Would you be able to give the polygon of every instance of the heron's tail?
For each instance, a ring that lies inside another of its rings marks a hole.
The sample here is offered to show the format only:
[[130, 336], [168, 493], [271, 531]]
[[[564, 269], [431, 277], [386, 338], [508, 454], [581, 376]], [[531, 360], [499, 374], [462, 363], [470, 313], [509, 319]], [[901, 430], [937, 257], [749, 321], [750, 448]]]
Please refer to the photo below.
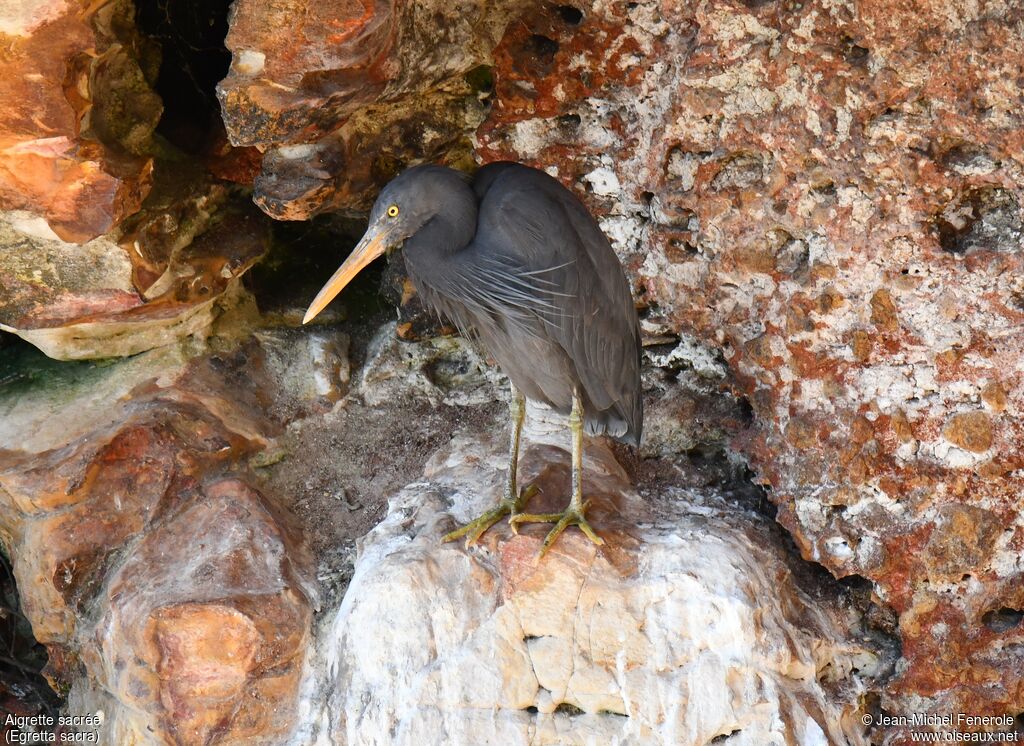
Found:
[[638, 386], [637, 390], [629, 402], [615, 402], [610, 408], [600, 411], [595, 411], [584, 403], [584, 428], [586, 433], [590, 435], [607, 435], [621, 442], [638, 447], [641, 439], [643, 421], [642, 400], [641, 393]]

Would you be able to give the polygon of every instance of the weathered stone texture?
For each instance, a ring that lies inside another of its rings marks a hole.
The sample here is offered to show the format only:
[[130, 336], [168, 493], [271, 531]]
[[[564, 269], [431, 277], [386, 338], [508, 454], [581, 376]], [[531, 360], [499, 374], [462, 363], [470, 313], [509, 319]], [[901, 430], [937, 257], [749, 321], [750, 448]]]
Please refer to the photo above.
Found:
[[[75, 3], [5, 3], [0, 10], [0, 101], [0, 267], [0, 329], [21, 335], [54, 358], [75, 359], [129, 355], [208, 330], [215, 314], [214, 303], [226, 303], [239, 278], [266, 249], [267, 227], [261, 214], [154, 132], [164, 109], [154, 89], [160, 64], [160, 47], [136, 29], [134, 4], [128, 0], [109, 0], [80, 6]], [[211, 160], [211, 169], [234, 178], [229, 152]]]
[[197, 171], [185, 170], [199, 178], [186, 186], [180, 182], [155, 190], [141, 210], [125, 220], [116, 233], [81, 244], [63, 242], [40, 220], [23, 211], [0, 216], [0, 329], [14, 332], [56, 359], [86, 359], [129, 355], [173, 342], [190, 334], [206, 335], [220, 305], [232, 304], [239, 279], [266, 251], [269, 240], [268, 223], [253, 206], [229, 200], [226, 188], [203, 179]]
[[[803, 555], [839, 575], [869, 578], [879, 604], [895, 610], [903, 658], [881, 699], [888, 712], [1001, 713], [1023, 711], [1024, 435], [1024, 9], [998, 0], [726, 2], [441, 3], [237, 0], [228, 41], [235, 60], [219, 91], [230, 141], [252, 148], [212, 155], [208, 167], [225, 178], [253, 185], [256, 204], [277, 219], [303, 219], [325, 210], [364, 211], [380, 186], [406, 164], [434, 159], [462, 166], [508, 157], [545, 168], [585, 198], [626, 263], [644, 318], [653, 363], [700, 368], [749, 402], [753, 426], [732, 443], [763, 480]], [[265, 245], [265, 228], [237, 205], [227, 187], [187, 168], [153, 169], [149, 147], [158, 116], [152, 51], [125, 19], [131, 5], [118, 1], [74, 9], [60, 2], [7, 3], [0, 12], [0, 99], [0, 246], [0, 323], [61, 358], [130, 354], [207, 328]], [[122, 630], [143, 673], [110, 672], [102, 685], [122, 698], [139, 697], [138, 680], [163, 702], [126, 715], [124, 734], [143, 721], [202, 740], [226, 718], [221, 697], [251, 703], [252, 722], [280, 724], [255, 701], [267, 691], [293, 686], [294, 634], [269, 647], [260, 623], [241, 602], [175, 596], [168, 608], [143, 604], [131, 620], [107, 592], [113, 567], [130, 580], [135, 556], [181, 540], [171, 523], [206, 502], [273, 549], [287, 543], [260, 514], [261, 501], [238, 481], [214, 482], [260, 433], [218, 395], [151, 381], [141, 392], [95, 382], [82, 418], [6, 413], [1, 422], [2, 541], [19, 549], [18, 570], [33, 623], [52, 651], [55, 677], [75, 665], [79, 646], [92, 672], [123, 659], [101, 647], [95, 630]], [[435, 402], [480, 401], [481, 390], [449, 392], [435, 384], [461, 376], [458, 368], [414, 369], [408, 355], [378, 338], [354, 389], [372, 405], [409, 386], [430, 392]], [[736, 414], [685, 398], [653, 412], [644, 454], [659, 455], [743, 428], [719, 425]], [[310, 612], [278, 565], [254, 592], [294, 633]], [[326, 408], [343, 396], [341, 353], [327, 340], [313, 343], [316, 406]], [[255, 558], [239, 557], [201, 569], [220, 583]], [[212, 623], [232, 630], [228, 649], [211, 651], [201, 630]], [[384, 359], [406, 374], [375, 381]], [[418, 321], [400, 329], [408, 337], [423, 334]], [[715, 420], [680, 430], [675, 420]], [[478, 358], [460, 359], [477, 376]], [[244, 517], [224, 502], [252, 507]], [[38, 423], [12, 432], [6, 422]]]
[[1021, 609], [1022, 492], [1024, 379], [1024, 239], [1021, 231], [1024, 175], [1024, 16], [1019, 6], [997, 3], [588, 3], [578, 24], [551, 9], [513, 23], [495, 54], [496, 102], [476, 137], [483, 159], [514, 158], [541, 166], [582, 192], [630, 268], [652, 332], [681, 329], [724, 350], [733, 388], [751, 401], [757, 434], [736, 443], [757, 469], [804, 554], [840, 574], [870, 577], [880, 598], [898, 612], [906, 666], [888, 687], [885, 705], [893, 711], [1017, 712], [1023, 708], [1019, 626], [996, 630], [984, 622], [996, 609]]
[[149, 87], [155, 79], [158, 51], [134, 30], [134, 6], [127, 0], [92, 4], [82, 9], [76, 4], [49, 0], [41, 3], [12, 2], [0, 7], [0, 35], [6, 52], [0, 59], [0, 180], [0, 203], [4, 208], [26, 210], [44, 217], [53, 231], [66, 242], [85, 242], [107, 232], [122, 218], [137, 210], [150, 188], [152, 160], [147, 153], [148, 141], [162, 113], [160, 100]]
[[115, 742], [126, 743], [126, 735], [145, 740], [145, 726], [157, 723], [172, 742], [185, 744], [256, 739], [268, 744], [281, 737], [294, 725], [294, 698], [305, 655], [312, 609], [292, 566], [290, 544], [259, 494], [238, 479], [224, 479], [196, 493], [194, 500], [142, 538], [106, 586], [105, 611], [83, 653], [86, 664], [103, 688], [116, 696], [121, 706], [111, 727]]
[[[710, 492], [670, 490], [639, 500], [605, 444], [588, 444], [586, 489], [593, 502], [589, 516], [608, 543], [599, 549], [575, 529], [566, 533], [542, 561], [537, 556], [547, 526], [530, 526], [514, 536], [505, 524], [490, 530], [477, 550], [438, 542], [443, 533], [497, 500], [504, 460], [500, 437], [484, 443], [464, 436], [433, 456], [422, 480], [391, 497], [387, 518], [365, 538], [345, 602], [319, 626], [324, 649], [303, 687], [310, 715], [296, 740], [303, 742], [406, 744], [448, 741], [555, 744], [614, 743], [708, 743], [721, 736], [736, 744], [799, 743], [865, 743], [858, 708], [858, 682], [880, 666], [874, 652], [851, 638], [851, 616], [830, 604], [812, 606], [785, 564], [779, 538], [763, 521]], [[523, 476], [542, 489], [530, 507], [542, 511], [562, 507], [569, 488], [568, 452], [549, 443], [564, 444], [566, 433], [564, 427], [526, 436], [537, 440], [523, 454]]]
[[294, 724], [294, 705], [316, 598], [310, 560], [296, 532], [276, 506], [247, 483], [238, 462], [266, 447], [282, 424], [266, 413], [260, 389], [263, 355], [252, 342], [243, 350], [189, 357], [203, 350], [172, 345], [109, 366], [21, 362], [25, 382], [7, 385], [0, 396], [0, 540], [12, 559], [27, 618], [50, 655], [48, 674], [60, 691], [72, 687], [72, 713], [104, 712], [103, 743], [169, 743], [250, 742], [277, 743]]
[[512, 2], [423, 3], [398, 1], [307, 0], [270, 6], [257, 0], [234, 3], [227, 43], [233, 54], [232, 70], [218, 88], [228, 134], [233, 145], [256, 146], [266, 151], [255, 184], [255, 201], [276, 219], [304, 219], [326, 210], [367, 210], [377, 190], [406, 164], [424, 159], [472, 164], [468, 136], [487, 114], [482, 101], [490, 86], [489, 72], [478, 67], [487, 62], [507, 23], [522, 6]]

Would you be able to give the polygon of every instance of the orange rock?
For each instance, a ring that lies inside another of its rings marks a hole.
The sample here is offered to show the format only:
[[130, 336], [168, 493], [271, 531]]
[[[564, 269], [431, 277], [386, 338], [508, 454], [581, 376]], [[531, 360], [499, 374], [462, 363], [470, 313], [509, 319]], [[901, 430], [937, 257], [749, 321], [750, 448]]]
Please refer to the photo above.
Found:
[[[288, 561], [290, 540], [282, 533], [257, 493], [236, 479], [217, 482], [144, 537], [109, 582], [104, 604], [106, 611], [99, 622], [93, 642], [82, 653], [87, 664], [96, 670], [102, 684], [141, 715], [122, 720], [122, 734], [131, 733], [141, 740], [152, 730], [172, 734], [177, 743], [207, 743], [214, 733], [219, 738], [281, 737], [294, 723], [294, 710], [284, 705], [296, 692], [312, 610]], [[190, 553], [176, 551], [181, 545], [194, 547]]]
[[259, 389], [269, 386], [256, 349], [250, 349], [233, 364], [245, 363], [242, 387], [228, 384], [226, 357], [189, 361], [169, 348], [89, 371], [42, 370], [43, 382], [14, 393], [0, 389], [0, 531], [19, 580], [24, 609], [37, 638], [50, 649], [49, 675], [62, 690], [71, 685], [84, 711], [103, 709], [107, 717], [101, 742], [209, 743], [212, 739], [281, 738], [294, 724], [297, 689], [316, 596], [304, 547], [273, 505], [233, 471], [279, 430], [258, 404]]
[[910, 442], [913, 438], [913, 429], [904, 411], [898, 409], [893, 415], [890, 421], [892, 428], [900, 442], [905, 443]]
[[[208, 330], [216, 314], [215, 302], [227, 305], [241, 275], [266, 249], [266, 227], [247, 217], [241, 200], [215, 215], [226, 204], [227, 190], [181, 156], [168, 156], [169, 145], [152, 139], [164, 107], [153, 89], [159, 65], [159, 49], [135, 27], [135, 5], [129, 0], [111, 0], [82, 7], [56, 3], [21, 3], [0, 21], [5, 51], [0, 61], [0, 217], [0, 329], [16, 333], [57, 359], [78, 359], [129, 355]], [[154, 166], [155, 153], [164, 159]], [[205, 232], [206, 240], [192, 241]]]
[[1002, 412], [1007, 407], [1007, 397], [1006, 392], [998, 381], [991, 381], [985, 385], [981, 392], [982, 399], [988, 404], [994, 412]]
[[253, 206], [238, 202], [225, 204], [225, 189], [204, 181], [153, 196], [144, 208], [124, 222], [120, 246], [104, 236], [85, 245], [68, 244], [34, 232], [33, 225], [0, 216], [0, 243], [19, 246], [19, 251], [0, 253], [0, 328], [17, 334], [57, 359], [82, 359], [130, 355], [209, 330], [218, 307], [234, 304], [241, 276], [263, 255], [269, 244], [269, 222]]
[[[752, 404], [755, 431], [738, 441], [779, 507], [779, 517], [804, 553], [837, 574], [862, 574], [899, 614], [918, 596], [938, 598], [934, 617], [902, 651], [913, 675], [899, 678], [885, 693], [889, 712], [1017, 712], [1024, 708], [1020, 667], [999, 652], [1019, 642], [1019, 629], [986, 634], [967, 600], [982, 596], [1013, 609], [1019, 547], [981, 538], [960, 555], [936, 535], [935, 552], [924, 551], [938, 510], [960, 505], [996, 507], [1006, 527], [1018, 522], [1024, 478], [1008, 466], [1021, 460], [1024, 423], [990, 417], [1024, 402], [1021, 277], [1024, 273], [1019, 169], [1024, 143], [1016, 117], [1024, 66], [1013, 32], [1013, 12], [965, 23], [941, 1], [924, 9], [870, 0], [842, 19], [814, 0], [793, 16], [774, 3], [746, 3], [727, 12], [711, 5], [663, 4], [664, 25], [646, 25], [641, 7], [589, 4], [572, 30], [544, 10], [523, 13], [495, 51], [496, 104], [476, 134], [484, 160], [520, 159], [549, 168], [613, 228], [613, 243], [645, 289], [645, 301], [664, 325], [723, 345], [732, 388]], [[806, 244], [806, 265], [764, 280], [757, 253], [786, 235]], [[611, 195], [585, 191], [586, 176], [598, 167], [612, 170], [621, 188]], [[525, 52], [536, 35], [552, 41], [554, 52], [544, 64]], [[619, 70], [613, 66], [624, 36], [644, 50]], [[862, 417], [871, 423], [872, 436], [843, 437], [840, 426]], [[975, 465], [973, 456], [951, 452], [950, 441], [967, 451], [998, 453], [999, 465]], [[854, 516], [821, 521], [840, 500], [861, 506]], [[988, 410], [958, 422], [956, 413], [978, 408], [978, 389]], [[922, 638], [940, 630], [947, 624], [941, 644], [924, 645]], [[974, 669], [991, 681], [985, 688], [969, 683]], [[857, 547], [840, 562], [828, 547]], [[678, 238], [677, 216], [686, 216], [686, 238]], [[726, 159], [741, 153], [749, 155], [726, 171]], [[672, 252], [665, 247], [682, 239], [690, 249]], [[996, 371], [1003, 394], [988, 385]], [[928, 672], [941, 657], [942, 672]]]
[[146, 45], [134, 32], [132, 3], [121, 1], [91, 6], [85, 11], [53, 2], [41, 6], [39, 11], [13, 20], [13, 26], [5, 29], [5, 52], [0, 62], [0, 137], [0, 208], [25, 210], [44, 217], [53, 231], [66, 241], [83, 242], [100, 235], [137, 210], [149, 189], [152, 161], [142, 152], [161, 114], [161, 105], [133, 54]]
[[229, 606], [191, 604], [159, 608], [151, 617], [152, 635], [159, 653], [157, 672], [161, 689], [161, 700], [179, 735], [186, 741], [202, 741], [210, 729], [223, 721], [241, 695], [253, 668], [260, 637], [252, 622], [245, 616]]
[[871, 312], [871, 321], [882, 330], [895, 330], [898, 326], [896, 307], [888, 290], [883, 288], [876, 291], [870, 300]]
[[811, 448], [817, 443], [818, 439], [813, 423], [804, 418], [792, 417], [786, 427], [786, 437], [789, 443], [798, 448]]
[[255, 202], [275, 218], [300, 221], [327, 209], [369, 207], [377, 190], [395, 174], [401, 164], [424, 160], [471, 163], [466, 136], [487, 114], [482, 100], [493, 86], [485, 66], [505, 26], [521, 6], [509, 0], [498, 3], [475, 2], [466, 7], [439, 3], [423, 6], [374, 0], [302, 0], [277, 6], [254, 0], [241, 0], [232, 7], [231, 24], [226, 43], [233, 55], [231, 70], [217, 88], [229, 140], [236, 146], [255, 146], [265, 153], [255, 183]]
[[957, 414], [950, 418], [943, 429], [943, 437], [963, 449], [976, 453], [983, 453], [991, 448], [993, 441], [992, 425], [990, 417], [987, 413], [980, 411]]
[[854, 355], [859, 361], [863, 362], [867, 360], [871, 354], [872, 346], [871, 336], [866, 332], [862, 330], [856, 330], [851, 335], [851, 347]]

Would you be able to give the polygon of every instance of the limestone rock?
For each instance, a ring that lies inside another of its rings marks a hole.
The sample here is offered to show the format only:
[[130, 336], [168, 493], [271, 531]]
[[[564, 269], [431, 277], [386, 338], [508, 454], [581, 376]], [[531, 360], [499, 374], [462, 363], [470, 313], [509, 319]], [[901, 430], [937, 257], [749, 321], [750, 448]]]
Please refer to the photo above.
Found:
[[519, 3], [394, 3], [383, 0], [367, 3], [338, 0], [300, 2], [275, 6], [253, 0], [241, 0], [233, 5], [227, 44], [234, 55], [230, 71], [218, 89], [229, 138], [234, 145], [257, 146], [267, 151], [255, 183], [257, 204], [274, 217], [295, 221], [329, 209], [367, 209], [379, 187], [407, 163], [425, 159], [470, 162], [467, 136], [483, 119], [487, 111], [480, 99], [489, 93], [489, 76], [483, 68], [508, 21], [518, 12]]
[[[456, 164], [512, 158], [543, 167], [583, 196], [627, 265], [649, 338], [690, 340], [677, 351], [650, 350], [665, 387], [684, 359], [741, 400], [735, 408], [665, 392], [652, 418], [646, 456], [669, 456], [736, 432], [732, 445], [765, 484], [802, 553], [839, 576], [867, 578], [896, 621], [903, 659], [881, 694], [889, 713], [1001, 713], [1024, 710], [1022, 639], [1024, 376], [1024, 293], [1021, 9], [1012, 3], [744, 2], [740, 4], [659, 2], [552, 4], [238, 0], [231, 11], [232, 70], [219, 89], [229, 139], [253, 148], [212, 168], [254, 187], [258, 206], [279, 219], [303, 219], [323, 210], [364, 211], [379, 186], [405, 165], [425, 159]], [[262, 244], [262, 232], [235, 225], [228, 188], [183, 171], [176, 186], [151, 161], [151, 133], [159, 115], [152, 48], [132, 30], [130, 3], [118, 0], [73, 8], [57, 2], [7, 2], [0, 11], [5, 53], [0, 63], [0, 206], [4, 211], [0, 260], [0, 323], [63, 358], [127, 354], [204, 330]], [[223, 399], [223, 370], [197, 388], [165, 383], [179, 374], [148, 370], [130, 386], [115, 385], [91, 368], [68, 368], [96, 386], [56, 416], [5, 399], [0, 458], [0, 539], [20, 549], [19, 572], [34, 625], [50, 645], [55, 677], [74, 667], [106, 582], [173, 496], [197, 496], [218, 478], [242, 478], [226, 464], [256, 458], [269, 435]], [[353, 393], [371, 408], [407, 389], [442, 406], [494, 398], [478, 358], [453, 347], [412, 350], [381, 340], [347, 395], [333, 342], [306, 344], [274, 331], [262, 340], [314, 358], [295, 367], [324, 375], [288, 412], [329, 408]], [[477, 555], [427, 544], [448, 503], [422, 486], [424, 509], [403, 528], [396, 512], [376, 536], [408, 534], [406, 548], [463, 563], [484, 586], [508, 576], [501, 557], [536, 538], [532, 530]], [[249, 677], [259, 644], [228, 608], [181, 608], [166, 617], [165, 651], [195, 649], [194, 620], [229, 620]], [[774, 683], [778, 713], [810, 712], [840, 706], [769, 656], [757, 670]], [[219, 715], [213, 690], [198, 690], [186, 659], [175, 657], [169, 702], [210, 704], [209, 715], [180, 720], [199, 739]], [[514, 643], [509, 661], [545, 661], [544, 680], [565, 695], [566, 641]], [[566, 708], [605, 705], [608, 667], [595, 666]], [[430, 692], [401, 681], [403, 696], [462, 696], [452, 681]], [[241, 668], [208, 659], [225, 691], [232, 692]], [[512, 704], [527, 700], [521, 680], [509, 689], [480, 680]], [[662, 541], [655, 527], [635, 539], [650, 558]], [[600, 557], [577, 556], [580, 566], [614, 579]], [[367, 552], [358, 583], [367, 584], [379, 567]], [[569, 728], [565, 711], [545, 715], [545, 728]], [[618, 722], [596, 713], [582, 715], [588, 729]], [[511, 732], [535, 716], [527, 711], [499, 724]], [[812, 614], [811, 636], [826, 639], [829, 628]], [[161, 358], [154, 354], [116, 369], [127, 373]], [[418, 568], [399, 546], [387, 556]], [[732, 427], [738, 411], [753, 427]]]
[[813, 1], [805, 3], [587, 3], [571, 14], [547, 6], [525, 11], [495, 49], [495, 102], [475, 138], [483, 161], [512, 158], [545, 168], [582, 195], [630, 270], [647, 323], [718, 346], [729, 367], [728, 386], [750, 403], [755, 429], [734, 441], [780, 506], [779, 519], [793, 534], [805, 557], [823, 564], [838, 576], [865, 576], [898, 615], [905, 661], [884, 694], [890, 712], [1018, 712], [1023, 709], [1019, 625], [992, 628], [985, 622], [1000, 609], [1020, 610], [1024, 531], [1019, 496], [1024, 487], [1024, 379], [1019, 362], [1024, 353], [1024, 220], [1020, 8], [1002, 4], [902, 6], [877, 1], [847, 5]]
[[263, 255], [269, 242], [268, 225], [254, 208], [237, 202], [225, 205], [226, 195], [224, 188], [201, 182], [168, 194], [154, 193], [144, 208], [123, 225], [121, 233], [78, 244], [63, 242], [39, 219], [21, 211], [0, 216], [0, 278], [0, 329], [17, 334], [55, 358], [71, 360], [132, 355], [191, 335], [208, 333], [219, 305], [234, 303], [239, 277]]
[[27, 211], [43, 219], [62, 241], [84, 243], [103, 234], [139, 208], [151, 185], [152, 159], [147, 152], [149, 140], [162, 112], [160, 101], [150, 87], [156, 76], [159, 52], [134, 30], [134, 5], [127, 0], [91, 4], [85, 8], [54, 0], [31, 3], [15, 1], [0, 8], [0, 32], [5, 38], [5, 53], [0, 62], [0, 100], [6, 102], [0, 111], [0, 208]]
[[0, 540], [12, 559], [26, 614], [36, 637], [48, 647], [50, 679], [64, 692], [71, 687], [70, 711], [77, 714], [104, 712], [102, 743], [208, 743], [213, 740], [275, 743], [294, 726], [296, 695], [317, 595], [310, 558], [292, 522], [281, 513], [279, 502], [256, 491], [243, 468], [247, 458], [268, 448], [285, 423], [266, 408], [267, 359], [259, 344], [220, 337], [216, 354], [197, 343], [170, 345], [113, 364], [55, 363], [21, 347], [0, 391]]
[[[226, 479], [201, 491], [137, 543], [108, 584], [103, 614], [84, 653], [85, 663], [104, 690], [116, 696], [120, 704], [108, 726], [111, 743], [145, 742], [154, 724], [175, 743], [206, 743], [217, 740], [254, 738], [269, 744], [293, 726], [294, 710], [287, 706], [297, 687], [312, 611], [294, 567], [290, 542], [259, 494], [239, 480]], [[180, 552], [182, 546], [194, 547], [191, 552]]]
[[304, 333], [293, 329], [261, 329], [255, 333], [265, 351], [266, 365], [269, 377], [278, 386], [289, 393], [289, 398], [306, 404], [311, 409], [326, 409], [339, 400], [347, 393], [350, 380], [349, 337], [332, 330], [315, 330]]
[[487, 364], [477, 347], [458, 337], [435, 338], [416, 345], [401, 341], [397, 324], [386, 324], [378, 330], [368, 347], [368, 359], [359, 376], [357, 392], [369, 405], [379, 405], [411, 393], [423, 397], [434, 406], [442, 404], [455, 405], [482, 404], [507, 395], [507, 380], [496, 367]]
[[160, 48], [136, 27], [136, 6], [128, 0], [111, 0], [82, 7], [54, 2], [5, 4], [0, 13], [5, 52], [0, 62], [0, 98], [6, 102], [0, 114], [0, 329], [17, 333], [57, 359], [79, 359], [130, 355], [209, 330], [217, 308], [232, 299], [240, 277], [266, 249], [268, 227], [247, 200], [211, 178], [199, 162], [181, 153], [154, 132], [164, 109], [154, 89], [160, 64]]
[[[543, 560], [537, 555], [546, 527], [532, 526], [513, 537], [504, 523], [487, 534], [478, 549], [438, 542], [444, 532], [489, 506], [501, 489], [502, 447], [458, 437], [429, 461], [424, 480], [408, 486], [391, 500], [387, 518], [362, 541], [352, 583], [341, 606], [327, 614], [318, 631], [318, 661], [303, 687], [308, 716], [295, 741], [325, 743], [707, 743], [720, 736], [736, 744], [799, 743], [866, 743], [858, 713], [858, 679], [879, 663], [873, 652], [850, 638], [850, 618], [835, 606], [811, 602], [789, 573], [778, 538], [764, 521], [729, 504], [722, 495], [673, 489], [641, 501], [605, 445], [588, 444], [586, 489], [593, 500], [591, 518], [608, 543], [600, 550], [572, 528]], [[524, 476], [543, 489], [532, 508], [561, 508], [568, 490], [568, 456], [546, 442], [565, 435], [564, 429], [538, 432], [523, 457]]]

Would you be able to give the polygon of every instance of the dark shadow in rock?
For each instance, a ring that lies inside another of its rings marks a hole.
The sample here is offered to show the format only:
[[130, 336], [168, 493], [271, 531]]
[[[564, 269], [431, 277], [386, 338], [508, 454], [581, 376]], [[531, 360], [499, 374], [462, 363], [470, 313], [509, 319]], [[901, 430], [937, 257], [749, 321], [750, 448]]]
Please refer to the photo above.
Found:
[[[338, 268], [354, 246], [365, 227], [366, 222], [334, 215], [324, 215], [304, 222], [274, 222], [271, 246], [267, 256], [246, 275], [245, 282], [254, 295], [260, 312], [264, 315], [291, 325], [299, 325], [304, 311], [322, 285]], [[364, 321], [376, 317], [389, 308], [379, 293], [386, 264], [382, 261], [372, 265], [359, 274], [318, 319], [318, 323], [332, 323], [345, 319]]]
[[[60, 698], [48, 684], [42, 672], [47, 661], [46, 649], [34, 639], [30, 624], [22, 612], [15, 579], [5, 552], [0, 549], [0, 711], [7, 715], [30, 717], [40, 715], [55, 717], [61, 704]], [[8, 730], [4, 723], [0, 720], [0, 734], [6, 734]]]
[[[493, 92], [494, 88], [493, 66], [487, 65], [479, 65], [465, 73], [464, 78], [467, 83], [475, 91], [480, 95], [487, 97]], [[390, 174], [393, 176], [398, 174]]]
[[983, 624], [994, 632], [1006, 632], [1019, 626], [1024, 619], [1024, 611], [1004, 607], [989, 611], [983, 615], [982, 620]]
[[947, 205], [935, 223], [939, 241], [943, 250], [957, 255], [978, 251], [1012, 252], [1021, 250], [1024, 239], [1024, 221], [1020, 205], [1012, 192], [996, 186], [985, 186], [966, 192], [957, 200]]
[[182, 150], [195, 154], [203, 148], [211, 131], [220, 126], [220, 112], [215, 92], [216, 85], [227, 73], [232, 57], [224, 44], [228, 28], [228, 16], [231, 0], [214, 0], [198, 3], [187, 0], [136, 0], [136, 21], [141, 31], [159, 43], [162, 51], [162, 58], [155, 88], [163, 101], [164, 111], [156, 131]]
[[564, 22], [572, 27], [578, 25], [583, 21], [584, 15], [580, 9], [571, 5], [559, 5], [557, 9], [559, 15]]

